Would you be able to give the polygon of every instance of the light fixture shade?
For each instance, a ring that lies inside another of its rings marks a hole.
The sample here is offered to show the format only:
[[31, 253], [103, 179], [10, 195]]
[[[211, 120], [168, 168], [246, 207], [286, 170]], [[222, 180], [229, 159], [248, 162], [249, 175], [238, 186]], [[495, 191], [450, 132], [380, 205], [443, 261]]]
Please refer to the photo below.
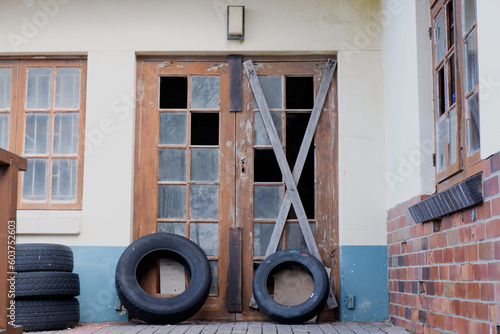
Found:
[[227, 40], [243, 40], [245, 31], [244, 32], [245, 18], [245, 6], [227, 6]]

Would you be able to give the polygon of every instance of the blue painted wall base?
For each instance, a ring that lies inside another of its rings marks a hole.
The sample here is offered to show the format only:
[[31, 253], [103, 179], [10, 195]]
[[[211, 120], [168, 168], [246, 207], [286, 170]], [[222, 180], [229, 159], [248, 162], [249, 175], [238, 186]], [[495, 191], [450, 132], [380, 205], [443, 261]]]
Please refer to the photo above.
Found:
[[[340, 246], [340, 296], [339, 305], [341, 321], [384, 321], [388, 319], [388, 304], [389, 300], [388, 287], [388, 259], [387, 246]], [[349, 301], [347, 296], [354, 296], [354, 309], [346, 308]]]
[[80, 288], [81, 292], [78, 298], [80, 303], [80, 323], [96, 322], [123, 321], [128, 320], [128, 315], [126, 311], [117, 311], [115, 308], [117, 297], [115, 286], [115, 273], [116, 265], [125, 247], [112, 247], [74, 246], [73, 248], [75, 266], [74, 272], [79, 274], [80, 278]]

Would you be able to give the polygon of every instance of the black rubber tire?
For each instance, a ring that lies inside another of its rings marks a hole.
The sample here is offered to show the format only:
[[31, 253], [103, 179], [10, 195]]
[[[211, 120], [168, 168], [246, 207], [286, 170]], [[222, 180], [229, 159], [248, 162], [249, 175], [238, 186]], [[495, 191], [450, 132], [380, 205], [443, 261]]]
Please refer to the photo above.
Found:
[[72, 272], [74, 267], [73, 251], [68, 246], [56, 244], [43, 244], [31, 243], [29, 244], [20, 244], [16, 245], [16, 261], [15, 266], [16, 272], [47, 271], [55, 271]]
[[75, 298], [68, 298], [66, 299], [51, 299], [29, 300], [16, 300], [15, 305], [15, 325], [22, 326], [24, 331], [41, 331], [65, 329], [78, 325], [80, 316], [79, 301]]
[[39, 272], [24, 272], [16, 273], [15, 290], [15, 295], [16, 299], [34, 299], [54, 297], [72, 297], [80, 295], [80, 286], [79, 275], [75, 273], [41, 271]]
[[[255, 273], [252, 286], [255, 300], [261, 312], [269, 318], [277, 322], [287, 324], [302, 323], [311, 319], [315, 316], [323, 309], [329, 294], [329, 280], [325, 269], [321, 262], [307, 252], [295, 250], [282, 250], [271, 255], [264, 260], [259, 266]], [[286, 265], [286, 263], [298, 263], [305, 267], [309, 272], [314, 282], [314, 287], [313, 292], [307, 300], [299, 305], [287, 306], [277, 303], [270, 295], [268, 291], [267, 284], [268, 280], [274, 269], [279, 266]]]
[[[201, 248], [189, 239], [178, 235], [166, 233], [158, 233], [145, 236], [135, 241], [125, 249], [118, 262], [116, 270], [115, 283], [118, 296], [125, 307], [132, 315], [146, 322], [156, 324], [168, 324], [181, 322], [189, 318], [199, 311], [204, 304], [209, 294], [211, 283], [211, 269], [205, 254]], [[185, 291], [178, 295], [170, 298], [157, 298], [145, 292], [140, 286], [137, 279], [137, 269], [140, 262], [146, 257], [153, 258], [165, 257], [174, 259], [184, 266], [189, 275], [189, 285]]]

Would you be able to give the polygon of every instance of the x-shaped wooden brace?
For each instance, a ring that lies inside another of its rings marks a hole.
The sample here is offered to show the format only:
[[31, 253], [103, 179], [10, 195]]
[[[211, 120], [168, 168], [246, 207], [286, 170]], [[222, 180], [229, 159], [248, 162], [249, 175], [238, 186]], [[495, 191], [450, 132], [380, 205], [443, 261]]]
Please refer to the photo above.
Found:
[[[293, 204], [306, 244], [310, 253], [314, 256], [321, 262], [321, 259], [318, 248], [311, 230], [298, 192], [297, 187], [314, 134], [323, 106], [337, 62], [332, 59], [328, 59], [323, 76], [308, 124], [295, 164], [294, 169], [292, 174], [275, 127], [257, 75], [251, 60], [244, 62], [244, 68], [247, 75], [259, 109], [269, 138], [284, 180], [287, 189], [265, 256], [266, 257], [277, 251], [276, 250], [290, 209], [290, 205]], [[327, 304], [330, 309], [338, 306], [330, 286], [329, 298], [328, 296]], [[251, 307], [258, 308], [253, 296], [250, 302]]]

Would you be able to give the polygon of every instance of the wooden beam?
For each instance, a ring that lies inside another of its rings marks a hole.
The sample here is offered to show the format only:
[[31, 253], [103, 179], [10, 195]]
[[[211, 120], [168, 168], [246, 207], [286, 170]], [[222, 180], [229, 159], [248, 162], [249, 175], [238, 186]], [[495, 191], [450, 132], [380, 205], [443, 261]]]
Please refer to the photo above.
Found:
[[242, 227], [229, 227], [229, 265], [228, 296], [228, 312], [233, 313], [242, 313], [242, 252], [241, 248], [242, 238]]

